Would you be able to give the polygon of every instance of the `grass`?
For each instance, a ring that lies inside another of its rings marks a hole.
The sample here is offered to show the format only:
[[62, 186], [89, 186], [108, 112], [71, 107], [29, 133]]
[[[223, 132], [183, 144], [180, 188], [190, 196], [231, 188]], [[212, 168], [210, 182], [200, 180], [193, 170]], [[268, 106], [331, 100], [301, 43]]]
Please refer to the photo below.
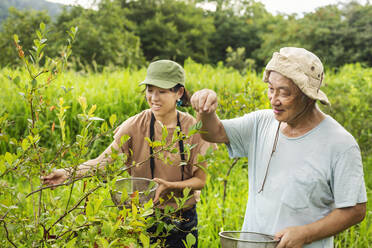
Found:
[[[96, 115], [107, 120], [112, 114], [116, 114], [120, 122], [139, 112], [147, 107], [142, 90], [137, 84], [144, 79], [146, 71], [144, 69], [137, 71], [124, 70], [116, 71], [105, 71], [99, 74], [88, 74], [73, 72], [64, 73], [46, 92], [45, 99], [48, 107], [55, 106], [59, 98], [63, 97], [70, 107], [67, 112], [66, 120], [68, 141], [73, 142], [80, 127], [76, 117], [81, 111], [77, 100], [79, 96], [86, 96], [89, 106], [97, 104]], [[218, 233], [223, 230], [240, 230], [243, 222], [248, 193], [248, 176], [246, 159], [240, 160], [233, 169], [230, 175], [226, 178], [229, 167], [233, 162], [228, 156], [226, 149], [222, 144], [219, 149], [209, 162], [209, 171], [208, 182], [202, 192], [201, 200], [198, 204], [199, 226], [199, 239], [200, 247], [219, 247]], [[372, 68], [363, 68], [359, 65], [350, 65], [343, 68], [338, 72], [326, 74], [327, 85], [324, 89], [328, 95], [333, 107], [325, 110], [340, 122], [346, 129], [352, 133], [359, 143], [363, 157], [368, 198], [372, 198], [372, 156], [371, 152], [372, 122], [370, 111], [371, 106]], [[233, 70], [219, 66], [215, 68], [208, 65], [203, 66], [187, 60], [185, 67], [187, 77], [186, 86], [192, 92], [202, 88], [211, 88], [217, 91], [220, 97], [219, 114], [220, 118], [231, 118], [258, 109], [269, 107], [265, 92], [266, 86], [261, 80], [261, 76], [253, 72], [249, 72], [244, 76]], [[0, 116], [7, 112], [13, 126], [7, 127], [6, 132], [12, 137], [19, 139], [25, 135], [29, 113], [19, 89], [7, 77], [21, 76], [21, 83], [26, 81], [25, 72], [6, 69], [1, 69], [0, 74], [0, 84], [2, 88], [0, 92]], [[335, 248], [356, 247], [361, 248], [372, 247], [372, 204], [368, 201], [366, 218], [363, 222], [337, 235], [335, 239]], [[55, 148], [55, 141], [61, 139], [56, 112], [48, 109], [40, 118], [44, 120], [42, 128], [43, 135], [40, 141], [45, 147]], [[86, 157], [91, 158], [97, 156], [110, 142], [109, 137], [95, 142]], [[1, 139], [0, 144], [0, 154], [5, 154], [6, 151], [15, 152], [15, 147]], [[26, 193], [30, 191], [30, 186], [17, 184], [17, 191]], [[228, 180], [225, 203], [223, 202], [224, 186], [224, 179]], [[67, 192], [61, 190], [61, 198], [64, 202]], [[53, 122], [56, 124], [55, 131], [51, 129]], [[183, 110], [193, 113], [192, 109], [188, 108]], [[21, 205], [26, 211], [29, 206]], [[106, 195], [104, 201], [110, 201]], [[55, 197], [54, 193], [47, 197]], [[75, 194], [74, 199], [78, 198]]]

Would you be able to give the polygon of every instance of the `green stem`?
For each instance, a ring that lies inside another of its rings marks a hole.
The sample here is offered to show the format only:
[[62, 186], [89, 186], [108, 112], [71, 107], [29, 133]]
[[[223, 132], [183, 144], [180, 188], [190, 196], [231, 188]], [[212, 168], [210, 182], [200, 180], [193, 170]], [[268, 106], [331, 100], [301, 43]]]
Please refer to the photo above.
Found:
[[52, 228], [58, 223], [71, 212], [76, 209], [85, 198], [86, 198], [95, 191], [101, 187], [102, 186], [97, 186], [85, 194], [71, 209], [66, 212], [55, 221], [46, 231], [48, 234], [51, 228]]
[[1, 220], [3, 223], [6, 234], [6, 237], [9, 243], [10, 243], [14, 246], [12, 247], [17, 247], [11, 240], [9, 236], [9, 234], [6, 224], [7, 223], [3, 220]]

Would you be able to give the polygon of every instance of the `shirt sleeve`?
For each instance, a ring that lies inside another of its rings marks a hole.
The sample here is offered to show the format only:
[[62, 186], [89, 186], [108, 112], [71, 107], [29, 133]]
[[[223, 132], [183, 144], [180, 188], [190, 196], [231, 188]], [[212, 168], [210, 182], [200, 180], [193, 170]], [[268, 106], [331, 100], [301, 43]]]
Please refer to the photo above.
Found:
[[126, 153], [129, 157], [130, 153], [131, 136], [132, 124], [133, 116], [122, 123], [114, 132], [114, 142], [116, 143], [120, 150], [120, 152]]
[[237, 118], [226, 120], [221, 121], [223, 125], [230, 143], [226, 143], [228, 150], [230, 158], [239, 157], [246, 157], [248, 154], [248, 146], [252, 139], [252, 131], [254, 127], [255, 123], [255, 117], [256, 113], [254, 112]]
[[359, 203], [363, 203], [367, 201], [366, 189], [364, 179], [363, 166], [360, 151], [358, 145], [353, 146], [344, 152], [340, 154], [333, 168], [333, 175], [331, 184], [332, 190], [334, 193], [335, 208], [341, 208], [354, 206]]

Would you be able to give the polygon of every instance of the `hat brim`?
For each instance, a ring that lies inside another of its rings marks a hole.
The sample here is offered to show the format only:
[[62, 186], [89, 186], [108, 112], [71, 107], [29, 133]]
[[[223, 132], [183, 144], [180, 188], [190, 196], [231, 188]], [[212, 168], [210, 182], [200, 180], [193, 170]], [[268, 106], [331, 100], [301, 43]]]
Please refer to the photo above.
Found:
[[308, 82], [308, 80], [315, 80], [298, 69], [298, 66], [289, 61], [286, 57], [281, 55], [275, 52], [272, 58], [267, 65], [264, 71], [263, 76], [263, 81], [267, 83], [269, 82], [269, 76], [271, 71], [275, 71], [292, 80], [294, 84], [296, 84], [303, 93], [312, 99], [319, 100], [322, 104], [327, 105], [331, 105], [325, 93], [317, 88], [307, 87], [304, 82]]
[[141, 85], [151, 85], [159, 87], [159, 88], [168, 89], [175, 87], [178, 83], [162, 80], [152, 79], [150, 80], [146, 79], [142, 82], [138, 84]]

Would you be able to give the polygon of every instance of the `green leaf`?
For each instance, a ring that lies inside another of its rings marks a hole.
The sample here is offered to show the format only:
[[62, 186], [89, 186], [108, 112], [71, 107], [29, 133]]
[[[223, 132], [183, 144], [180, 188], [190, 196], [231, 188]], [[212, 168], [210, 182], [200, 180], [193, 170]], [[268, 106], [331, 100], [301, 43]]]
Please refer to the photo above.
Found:
[[150, 138], [148, 137], [144, 137], [144, 138], [148, 143], [150, 147], [152, 146], [152, 142]]
[[183, 189], [183, 196], [186, 197], [188, 196], [191, 190], [191, 188], [187, 187]]
[[86, 220], [85, 216], [80, 214], [81, 215], [79, 215], [75, 218], [75, 222], [78, 226], [82, 226], [84, 224]]
[[39, 39], [41, 40], [42, 38], [42, 36], [39, 30], [37, 30], [36, 33]]
[[13, 155], [11, 153], [7, 152], [6, 152], [4, 157], [5, 159], [8, 163], [10, 165], [13, 163], [14, 159], [13, 160]]
[[187, 245], [190, 247], [196, 243], [196, 239], [194, 235], [190, 233], [188, 235], [187, 233], [186, 239]]
[[113, 127], [117, 119], [117, 117], [114, 113], [113, 115], [111, 115], [109, 119], [110, 125], [112, 127]]
[[6, 170], [6, 166], [4, 162], [4, 160], [0, 160], [0, 174], [4, 173]]
[[92, 106], [88, 112], [88, 115], [91, 116], [94, 112], [96, 110], [97, 106], [95, 104], [93, 105]]
[[109, 244], [107, 240], [106, 239], [101, 237], [100, 239], [99, 237], [100, 242], [102, 247], [107, 248], [109, 247]]
[[91, 217], [92, 215], [92, 218], [94, 214], [94, 210], [93, 207], [91, 203], [88, 203], [87, 207], [86, 208], [86, 215], [87, 217]]
[[23, 138], [22, 144], [23, 145], [21, 145], [23, 150], [25, 151], [29, 148], [31, 144], [29, 142], [27, 138], [25, 138], [24, 140]]
[[19, 39], [18, 35], [14, 34], [13, 37], [14, 41], [17, 43], [19, 43]]
[[21, 81], [19, 76], [17, 76], [17, 77], [13, 79], [13, 82], [18, 86], [20, 82]]
[[76, 240], [77, 242], [77, 237], [74, 238], [67, 243], [65, 247], [66, 248], [74, 248], [75, 246]]
[[130, 136], [126, 134], [124, 135], [120, 138], [120, 146], [123, 146], [130, 138]]
[[85, 113], [87, 106], [87, 102], [85, 97], [80, 97], [79, 96], [78, 101], [81, 106], [84, 113]]
[[43, 33], [45, 29], [45, 25], [42, 21], [40, 24], [40, 29]]
[[103, 133], [107, 132], [108, 128], [107, 122], [103, 122], [100, 129], [101, 131], [101, 133]]
[[35, 88], [37, 85], [37, 80], [35, 79], [34, 78], [31, 82], [32, 88]]
[[162, 128], [162, 141], [165, 141], [168, 135], [168, 131], [166, 126], [164, 125]]
[[141, 233], [139, 237], [140, 240], [144, 248], [148, 248], [150, 245], [150, 240], [149, 236], [145, 235], [146, 234]]
[[112, 228], [111, 223], [110, 223], [106, 221], [104, 221], [102, 228], [103, 234], [108, 237], [110, 237], [112, 232]]
[[120, 202], [121, 204], [125, 204], [124, 203], [128, 198], [129, 197], [128, 194], [127, 189], [124, 187], [120, 189], [121, 193], [121, 197]]

